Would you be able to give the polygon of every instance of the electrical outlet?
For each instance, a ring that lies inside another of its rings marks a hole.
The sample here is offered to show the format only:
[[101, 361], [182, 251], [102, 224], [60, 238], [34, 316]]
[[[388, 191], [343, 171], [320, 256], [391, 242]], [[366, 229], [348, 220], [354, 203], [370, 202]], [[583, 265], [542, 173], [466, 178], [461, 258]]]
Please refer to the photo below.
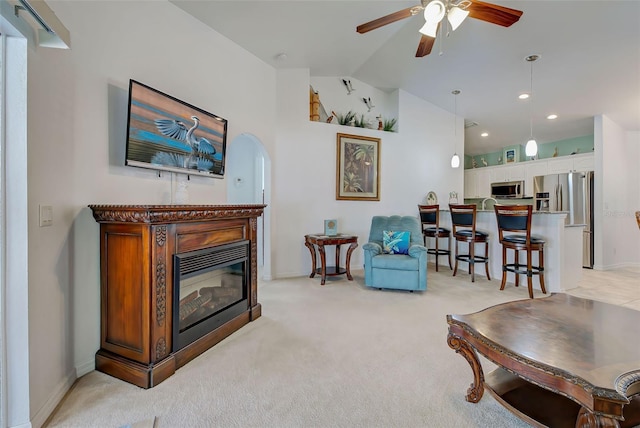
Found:
[[53, 226], [53, 207], [49, 205], [39, 205], [39, 226], [42, 227]]

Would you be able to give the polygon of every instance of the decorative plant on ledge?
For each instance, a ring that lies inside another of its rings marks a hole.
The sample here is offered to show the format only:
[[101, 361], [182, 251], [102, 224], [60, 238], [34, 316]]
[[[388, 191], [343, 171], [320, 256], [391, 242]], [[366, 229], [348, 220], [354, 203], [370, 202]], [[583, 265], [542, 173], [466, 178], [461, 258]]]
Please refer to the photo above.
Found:
[[356, 117], [355, 119], [354, 126], [357, 127], [363, 128], [367, 127], [367, 122], [365, 119], [365, 115], [363, 114], [361, 114], [360, 118]]
[[395, 118], [391, 118], [393, 119], [384, 119], [383, 124], [383, 130], [386, 131], [391, 132], [395, 132], [394, 129], [393, 129], [397, 122], [397, 119]]
[[339, 124], [342, 125], [350, 125], [352, 121], [355, 121], [356, 117], [356, 113], [350, 110], [345, 114], [344, 115], [339, 113], [332, 112], [337, 119]]

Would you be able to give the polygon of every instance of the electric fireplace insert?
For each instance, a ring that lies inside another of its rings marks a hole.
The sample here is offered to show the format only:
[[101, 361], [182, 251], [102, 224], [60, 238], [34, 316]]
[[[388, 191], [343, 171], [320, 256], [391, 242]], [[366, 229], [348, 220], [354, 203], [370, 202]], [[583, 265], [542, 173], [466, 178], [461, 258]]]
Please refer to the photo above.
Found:
[[248, 263], [250, 251], [249, 240], [237, 242], [174, 255], [173, 343], [173, 352], [181, 349], [224, 324], [247, 310], [248, 306], [247, 286], [249, 279]]

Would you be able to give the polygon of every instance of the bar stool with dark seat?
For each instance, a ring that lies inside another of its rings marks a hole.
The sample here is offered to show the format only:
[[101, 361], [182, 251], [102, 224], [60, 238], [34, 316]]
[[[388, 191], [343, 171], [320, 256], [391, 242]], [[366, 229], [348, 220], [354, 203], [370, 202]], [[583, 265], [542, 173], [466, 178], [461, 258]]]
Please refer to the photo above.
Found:
[[[489, 236], [488, 232], [476, 229], [476, 216], [477, 206], [474, 204], [449, 204], [452, 221], [452, 231], [455, 242], [455, 264], [453, 276], [456, 276], [459, 261], [468, 263], [470, 273], [472, 278], [472, 282], [475, 282], [475, 270], [474, 268], [476, 263], [484, 263], [486, 272], [487, 279], [490, 280], [489, 267], [489, 259], [488, 244]], [[459, 254], [458, 247], [458, 242], [467, 242], [469, 251], [465, 254]], [[475, 255], [475, 244], [484, 243], [484, 256]]]
[[[519, 286], [519, 274], [526, 274], [527, 278], [529, 297], [533, 299], [532, 275], [538, 275], [542, 292], [546, 294], [544, 279], [544, 246], [545, 242], [543, 238], [531, 235], [532, 205], [503, 205], [495, 204], [494, 208], [498, 225], [499, 241], [502, 245], [502, 260], [503, 270], [500, 291], [506, 287], [507, 272], [513, 272], [515, 276], [515, 287]], [[519, 251], [526, 251], [527, 259], [526, 266], [519, 263]], [[507, 263], [507, 249], [514, 250], [514, 263]], [[537, 266], [532, 265], [532, 255], [533, 251], [538, 251], [539, 261]]]
[[[428, 254], [435, 255], [435, 266], [437, 272], [439, 266], [438, 257], [442, 255], [447, 255], [450, 268], [451, 270], [452, 268], [450, 245], [451, 230], [439, 226], [439, 205], [418, 205], [422, 228], [424, 243]], [[439, 238], [446, 238], [447, 242], [447, 249], [439, 249]], [[430, 248], [427, 244], [427, 238], [435, 238], [435, 248]]]

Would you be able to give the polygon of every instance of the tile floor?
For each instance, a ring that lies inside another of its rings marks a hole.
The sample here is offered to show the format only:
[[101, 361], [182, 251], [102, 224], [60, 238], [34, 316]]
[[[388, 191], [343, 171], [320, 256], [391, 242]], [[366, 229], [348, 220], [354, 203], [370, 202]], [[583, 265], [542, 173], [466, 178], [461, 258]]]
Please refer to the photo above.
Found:
[[588, 269], [583, 269], [582, 278], [579, 283], [579, 287], [567, 291], [567, 293], [578, 297], [591, 299], [619, 305], [631, 308], [636, 310], [640, 310], [640, 268], [628, 268], [604, 271], [599, 271]]

